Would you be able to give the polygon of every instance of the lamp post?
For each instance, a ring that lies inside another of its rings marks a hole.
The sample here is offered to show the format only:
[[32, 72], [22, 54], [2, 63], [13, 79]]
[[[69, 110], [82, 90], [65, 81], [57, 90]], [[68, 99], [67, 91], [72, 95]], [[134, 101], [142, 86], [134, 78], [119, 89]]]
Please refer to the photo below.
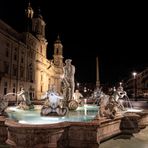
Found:
[[122, 82], [119, 82], [120, 88], [122, 86]]
[[133, 89], [135, 101], [137, 101], [137, 78], [136, 80], [137, 73], [135, 72], [132, 73], [133, 77]]
[[80, 83], [77, 82], [77, 89], [79, 89]]

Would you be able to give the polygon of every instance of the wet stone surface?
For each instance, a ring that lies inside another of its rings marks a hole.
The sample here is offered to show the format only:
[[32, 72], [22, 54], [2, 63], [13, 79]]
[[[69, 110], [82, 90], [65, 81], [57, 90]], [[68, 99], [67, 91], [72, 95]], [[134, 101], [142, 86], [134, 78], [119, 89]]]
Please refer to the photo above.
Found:
[[127, 148], [125, 147], [134, 148], [147, 148], [148, 146], [148, 125], [147, 127], [143, 129], [138, 133], [131, 135], [133, 136], [127, 135], [120, 135], [113, 138], [107, 141], [103, 142], [100, 144], [100, 148]]

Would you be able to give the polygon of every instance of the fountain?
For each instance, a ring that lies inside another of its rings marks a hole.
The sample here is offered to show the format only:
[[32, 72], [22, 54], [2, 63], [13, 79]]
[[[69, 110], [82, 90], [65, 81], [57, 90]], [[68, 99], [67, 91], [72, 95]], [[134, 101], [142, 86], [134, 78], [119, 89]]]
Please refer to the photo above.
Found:
[[[61, 93], [54, 89], [56, 87], [52, 87], [40, 98], [44, 101], [43, 105], [33, 105], [28, 95], [24, 89], [23, 89], [15, 95], [21, 96], [20, 103], [16, 106], [11, 106], [7, 107], [9, 104], [2, 105], [2, 102], [8, 100], [4, 99], [0, 103], [1, 109], [1, 113], [7, 112], [8, 118], [1, 116], [0, 117], [1, 126], [0, 135], [5, 134], [5, 138], [0, 141], [2, 143], [7, 143], [11, 147], [19, 147], [23, 148], [27, 147], [29, 148], [36, 147], [40, 148], [47, 147], [71, 147], [76, 148], [81, 147], [94, 148], [98, 148], [100, 143], [101, 142], [116, 135], [123, 133], [129, 133], [131, 134], [138, 131], [140, 129], [145, 127], [148, 123], [148, 113], [143, 111], [139, 112], [128, 111], [122, 103], [121, 98], [127, 96], [123, 89], [124, 88], [119, 87], [111, 96], [107, 95], [100, 90], [102, 89], [98, 89], [99, 95], [97, 94], [96, 104], [87, 104], [87, 100], [85, 99], [84, 103], [80, 105], [77, 101], [73, 99], [73, 81], [67, 81], [71, 79], [69, 79], [64, 77], [62, 83], [63, 81], [64, 86]], [[6, 98], [6, 96], [12, 94], [10, 93], [3, 97]]]
[[[91, 123], [91, 122], [95, 117], [98, 111], [98, 106], [94, 105], [84, 105], [86, 106], [81, 106], [79, 107], [75, 110], [71, 110], [67, 112], [64, 116], [50, 116], [52, 115], [46, 116], [40, 115], [42, 109], [38, 107], [38, 109], [37, 110], [36, 105], [34, 110], [23, 110], [13, 107], [11, 107], [7, 108], [9, 119], [6, 119], [5, 125], [8, 126], [9, 138], [8, 136], [7, 142], [10, 146], [19, 147], [62, 147], [60, 146], [67, 147], [74, 147], [72, 146], [79, 147], [83, 144], [86, 148], [88, 144], [89, 145], [93, 145], [94, 147], [98, 147], [98, 143], [96, 140], [97, 134], [96, 130], [99, 124], [97, 122], [95, 123]], [[90, 133], [94, 138], [90, 139], [89, 138]], [[73, 135], [77, 135], [78, 136], [73, 136]], [[86, 143], [83, 142], [86, 140]]]
[[[100, 142], [111, 137], [121, 133], [125, 133], [128, 131], [133, 132], [131, 128], [133, 126], [139, 128], [141, 122], [141, 118], [138, 114], [136, 119], [132, 116], [128, 116], [128, 118], [125, 118], [125, 114], [116, 114], [112, 117], [108, 114], [104, 115], [100, 115], [101, 106], [102, 102], [99, 106], [95, 104], [86, 104], [86, 103], [82, 106], [78, 106], [76, 110], [70, 110], [66, 112], [66, 114], [59, 115], [57, 111], [55, 116], [51, 115], [53, 111], [55, 115], [55, 109], [49, 112], [48, 108], [52, 109], [52, 105], [47, 107], [44, 111], [45, 104], [44, 105], [38, 106], [34, 105], [34, 109], [26, 110], [16, 107], [12, 106], [7, 108], [7, 112], [10, 119], [5, 119], [5, 125], [8, 129], [9, 137], [7, 137], [7, 143], [12, 147], [53, 147], [62, 147], [60, 146], [67, 147], [94, 147], [98, 148]], [[148, 118], [144, 120], [143, 125], [148, 123]], [[63, 97], [60, 95], [59, 101], [63, 101]], [[48, 114], [41, 115], [41, 113], [46, 113], [46, 109], [48, 110]], [[52, 95], [48, 91], [47, 95]], [[99, 112], [99, 116], [97, 119], [96, 117]], [[55, 107], [56, 106], [56, 102], [54, 102]], [[46, 102], [50, 101], [45, 99]], [[43, 98], [48, 98], [44, 96]], [[110, 100], [108, 97], [108, 101]]]

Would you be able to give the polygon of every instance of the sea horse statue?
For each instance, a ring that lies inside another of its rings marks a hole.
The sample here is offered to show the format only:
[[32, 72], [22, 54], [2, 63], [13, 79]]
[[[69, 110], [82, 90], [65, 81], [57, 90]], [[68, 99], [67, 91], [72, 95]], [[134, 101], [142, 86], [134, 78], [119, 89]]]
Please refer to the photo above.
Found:
[[125, 109], [122, 103], [121, 99], [125, 96], [127, 96], [127, 93], [124, 91], [122, 86], [121, 86], [116, 89], [118, 90], [115, 90], [113, 94], [109, 96], [104, 94], [103, 92], [102, 95], [100, 95], [98, 103], [99, 107], [99, 112], [98, 110], [97, 118], [100, 118], [105, 117], [113, 119], [118, 115], [120, 115], [121, 112], [125, 110]]

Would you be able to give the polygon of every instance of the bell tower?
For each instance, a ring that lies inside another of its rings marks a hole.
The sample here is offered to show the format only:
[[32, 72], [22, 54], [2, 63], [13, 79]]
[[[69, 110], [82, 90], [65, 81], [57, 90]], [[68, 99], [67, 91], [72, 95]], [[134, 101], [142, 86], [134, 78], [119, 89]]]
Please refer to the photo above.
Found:
[[41, 14], [41, 10], [39, 8], [38, 10], [34, 15], [32, 19], [32, 29], [31, 33], [38, 39], [40, 43], [40, 47], [38, 47], [38, 51], [42, 56], [46, 57], [47, 43], [48, 45], [47, 41], [45, 37], [45, 28], [46, 24], [44, 20], [43, 19], [43, 18]]
[[25, 31], [27, 32], [31, 32], [32, 30], [32, 20], [34, 13], [34, 11], [31, 6], [30, 2], [29, 1], [27, 9], [25, 9]]
[[45, 24], [46, 26], [44, 19], [43, 21], [43, 17], [42, 17], [40, 9], [37, 10], [39, 11], [35, 14], [33, 19], [32, 20], [32, 31], [35, 36], [40, 40], [43, 40], [45, 37]]
[[58, 34], [56, 41], [54, 43], [54, 55], [53, 56], [54, 60], [54, 64], [59, 67], [62, 67], [63, 65], [63, 46], [60, 39], [60, 38]]

